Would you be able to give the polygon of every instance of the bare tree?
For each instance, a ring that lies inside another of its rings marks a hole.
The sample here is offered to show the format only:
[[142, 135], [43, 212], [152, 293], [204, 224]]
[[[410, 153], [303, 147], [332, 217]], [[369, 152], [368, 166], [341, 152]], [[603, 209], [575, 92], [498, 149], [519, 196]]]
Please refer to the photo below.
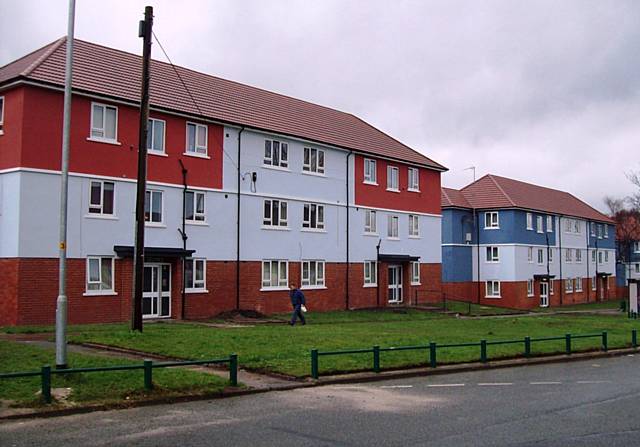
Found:
[[625, 209], [625, 199], [621, 199], [606, 195], [603, 200], [609, 211], [609, 216], [612, 217], [616, 215], [621, 211]]
[[640, 172], [632, 171], [626, 174], [627, 178], [638, 188], [634, 193], [626, 198], [626, 200], [630, 205], [633, 210], [640, 211]]

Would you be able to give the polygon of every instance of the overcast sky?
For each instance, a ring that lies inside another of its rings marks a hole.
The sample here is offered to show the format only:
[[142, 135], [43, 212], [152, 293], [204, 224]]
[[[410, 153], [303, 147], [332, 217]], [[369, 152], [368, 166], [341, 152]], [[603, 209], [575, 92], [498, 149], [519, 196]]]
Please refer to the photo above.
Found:
[[[477, 177], [492, 173], [568, 191], [603, 210], [603, 195], [624, 196], [634, 190], [623, 174], [631, 169], [640, 170], [640, 1], [389, 1], [308, 0], [112, 1], [77, 0], [75, 37], [140, 54], [142, 41], [137, 36], [137, 25], [147, 4], [154, 6], [154, 30], [175, 64], [325, 105], [357, 115], [450, 169], [443, 177], [443, 186], [460, 187], [472, 181], [472, 172], [464, 169], [475, 165]], [[67, 1], [0, 0], [0, 66], [66, 34]], [[153, 49], [153, 58], [165, 60], [157, 45]]]

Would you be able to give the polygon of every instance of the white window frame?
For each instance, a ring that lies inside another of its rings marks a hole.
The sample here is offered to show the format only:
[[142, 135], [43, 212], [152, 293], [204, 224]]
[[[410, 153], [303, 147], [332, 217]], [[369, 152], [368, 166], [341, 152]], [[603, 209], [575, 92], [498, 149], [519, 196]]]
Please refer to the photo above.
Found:
[[640, 273], [640, 263], [635, 263], [635, 273]]
[[598, 264], [603, 264], [603, 252], [604, 251], [600, 250], [598, 252]]
[[[145, 221], [146, 225], [155, 226], [163, 225], [164, 221], [164, 195], [162, 190], [151, 189], [147, 189], [145, 195], [145, 214], [146, 214], [146, 194], [149, 193], [149, 209], [148, 220], [146, 215], [145, 216]], [[153, 216], [153, 205], [156, 199], [154, 199], [159, 193], [161, 204], [160, 209], [160, 213], [161, 221], [156, 221], [152, 220]]]
[[490, 229], [488, 230], [498, 229], [500, 228], [499, 223], [499, 212], [495, 211], [491, 211], [493, 212], [485, 212], [484, 214], [485, 220], [485, 224], [484, 229]]
[[604, 262], [607, 263], [609, 262], [609, 252], [608, 250], [604, 250]]
[[[312, 174], [321, 175], [325, 174], [325, 150], [309, 147], [303, 147], [303, 172]], [[315, 160], [313, 156], [315, 152]]]
[[609, 233], [608, 226], [607, 224], [603, 224], [604, 238], [607, 239], [609, 238]]
[[[283, 200], [275, 199], [264, 199], [262, 207], [263, 212], [262, 213], [263, 217], [262, 224], [262, 228], [273, 229], [288, 229], [288, 202]], [[277, 211], [277, 223], [274, 225], [274, 211]], [[267, 217], [267, 208], [269, 210], [269, 214]]]
[[[185, 193], [185, 222], [192, 224], [202, 224], [206, 223], [206, 193], [202, 191], [188, 190]], [[189, 200], [189, 195], [191, 195], [191, 200], [193, 212], [193, 218], [189, 219], [186, 215], [186, 207]], [[204, 209], [201, 211], [197, 211], [198, 197], [199, 195], [203, 198], [202, 202]]]
[[533, 263], [533, 247], [528, 247], [527, 250], [527, 259], [529, 263]]
[[596, 235], [596, 224], [595, 222], [591, 222], [590, 225], [590, 233], [592, 237], [595, 237]]
[[[301, 263], [301, 288], [305, 289], [326, 288], [325, 283], [325, 260], [303, 260]], [[312, 280], [312, 269], [315, 274], [315, 284]], [[304, 274], [306, 269], [306, 275]]]
[[[114, 287], [115, 279], [114, 257], [110, 256], [88, 256], [86, 261], [85, 290], [85, 295], [114, 295], [115, 293]], [[107, 260], [110, 262], [111, 270], [111, 284], [109, 288], [102, 288], [102, 264]], [[90, 277], [90, 265], [92, 260], [98, 260], [98, 279], [92, 281]], [[94, 284], [98, 285], [98, 289], [90, 289], [90, 284]]]
[[387, 239], [399, 239], [399, 216], [391, 214], [387, 216]]
[[572, 249], [568, 248], [566, 248], [565, 251], [565, 263], [571, 263], [573, 262], [572, 257]]
[[420, 262], [418, 261], [412, 261], [411, 264], [411, 285], [421, 285], [420, 276]]
[[[89, 180], [89, 200], [88, 215], [93, 217], [94, 216], [104, 216], [115, 217], [115, 198], [116, 194], [115, 187], [115, 182], [110, 181], [96, 180]], [[112, 211], [113, 212], [109, 213], [104, 212], [105, 204], [104, 191], [105, 193], [105, 184], [109, 183], [113, 186], [112, 205], [111, 203]], [[92, 196], [92, 190], [94, 184], [100, 184], [100, 204], [91, 204]]]
[[582, 277], [577, 277], [573, 280], [575, 281], [574, 287], [574, 291], [577, 292], [582, 292], [583, 290]]
[[596, 263], [597, 261], [597, 252], [596, 250], [592, 250], [591, 253], [591, 261], [592, 263]]
[[548, 248], [547, 252], [548, 256], [548, 261], [550, 264], [553, 263], [554, 255], [554, 248]]
[[636, 253], [640, 253], [640, 241], [634, 241], [633, 244], [633, 252]]
[[420, 238], [420, 234], [419, 217], [418, 215], [409, 214], [408, 218], [409, 228], [409, 237], [412, 238]]
[[365, 260], [363, 264], [364, 283], [364, 287], [370, 287], [377, 286], [377, 276], [378, 265], [376, 261], [370, 260]]
[[6, 103], [5, 100], [4, 96], [0, 96], [0, 135], [4, 135], [4, 111]]
[[597, 224], [597, 237], [598, 239], [602, 239], [603, 234], [602, 230], [602, 226], [601, 224]]
[[364, 233], [371, 235], [377, 235], [377, 212], [374, 210], [365, 210], [365, 214]]
[[387, 166], [387, 191], [399, 192], [399, 168], [394, 166]]
[[[288, 143], [279, 140], [271, 139], [265, 139], [265, 147], [263, 161], [263, 166], [265, 167], [279, 169], [289, 170], [288, 159]], [[276, 164], [274, 155], [277, 151], [277, 162]], [[285, 153], [285, 157], [281, 156]], [[276, 147], [276, 142], [277, 144], [277, 150]]]
[[526, 214], [526, 229], [531, 231], [532, 229], [533, 231], [533, 214], [528, 212]]
[[573, 279], [571, 278], [566, 278], [565, 281], [565, 293], [573, 293]]
[[498, 246], [487, 246], [485, 252], [486, 252], [485, 257], [485, 262], [488, 263], [500, 263], [499, 248]]
[[574, 233], [577, 234], [581, 234], [582, 232], [582, 227], [579, 219], [574, 219], [573, 223], [574, 227]]
[[364, 178], [363, 182], [368, 184], [377, 185], [377, 164], [376, 160], [365, 158], [364, 161]]
[[544, 263], [544, 251], [542, 248], [538, 248], [537, 251], [537, 264], [539, 265], [543, 265]]
[[419, 172], [420, 172], [418, 168], [409, 167], [408, 170], [408, 191], [416, 192], [420, 192], [419, 177]]
[[527, 282], [527, 297], [533, 297], [534, 295], [534, 280], [532, 279], [528, 279]]
[[572, 233], [573, 231], [573, 219], [566, 218], [565, 221], [565, 233]]
[[542, 233], [544, 232], [543, 223], [543, 217], [539, 215], [537, 216], [536, 217], [536, 224], [537, 228], [536, 229], [537, 233]]
[[325, 225], [324, 212], [325, 210], [324, 205], [313, 203], [303, 203], [303, 213], [302, 226], [303, 230], [313, 230], [320, 231], [325, 229]]
[[[112, 143], [118, 143], [118, 108], [119, 107], [103, 103], [93, 102], [91, 103], [90, 132], [89, 140]], [[107, 109], [113, 109], [115, 112], [115, 122], [114, 137], [112, 138], [106, 137], [106, 113]], [[99, 107], [103, 109], [102, 120], [102, 127], [94, 127], [94, 107]], [[94, 132], [101, 132], [103, 136], [94, 135]]]
[[501, 298], [501, 286], [499, 280], [490, 280], [485, 282], [485, 298]]
[[[289, 264], [288, 260], [272, 259], [262, 261], [261, 290], [288, 290], [288, 271]], [[277, 277], [273, 277], [274, 270], [271, 268], [275, 265], [278, 268]], [[269, 274], [267, 279], [267, 271], [264, 267], [269, 266], [268, 272]]]
[[[165, 145], [166, 125], [166, 121], [161, 119], [153, 118], [149, 118], [148, 134], [147, 139], [147, 150], [149, 154], [165, 154]], [[155, 137], [155, 126], [159, 124], [156, 123], [162, 123], [162, 138], [161, 143], [162, 149], [158, 150], [154, 149]]]
[[[206, 268], [207, 260], [204, 258], [186, 258], [185, 261], [185, 292], [208, 292], [206, 288]], [[202, 265], [202, 279], [197, 279], [198, 265]], [[186, 264], [191, 264], [191, 275], [190, 281], [187, 273], [187, 268]], [[189, 280], [191, 284], [189, 287]]]
[[582, 250], [580, 249], [575, 249], [575, 262], [578, 263], [582, 263]]
[[591, 287], [592, 291], [596, 291], [597, 289], [597, 277], [595, 276], [594, 275], [591, 279]]
[[552, 295], [554, 294], [554, 280], [552, 279], [550, 279], [548, 283], [549, 285], [549, 294]]
[[[191, 122], [186, 122], [186, 140], [184, 156], [185, 155], [201, 157], [208, 157], [208, 126], [199, 123]], [[194, 145], [193, 149], [190, 149], [189, 144], [189, 131], [190, 127], [193, 127], [195, 132], [194, 139]], [[198, 144], [198, 135], [201, 130], [203, 130], [205, 134], [204, 136], [205, 144], [203, 145]]]
[[546, 231], [549, 232], [553, 232], [553, 217], [551, 216], [547, 216], [547, 227]]

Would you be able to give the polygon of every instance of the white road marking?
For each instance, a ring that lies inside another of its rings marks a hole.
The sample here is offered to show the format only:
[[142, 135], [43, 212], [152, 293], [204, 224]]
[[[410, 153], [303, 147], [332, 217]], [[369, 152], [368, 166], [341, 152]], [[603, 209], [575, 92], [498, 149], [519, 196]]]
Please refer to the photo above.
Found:
[[504, 382], [500, 383], [479, 383], [476, 385], [481, 386], [506, 386], [513, 385], [513, 383], [509, 382]]
[[530, 382], [531, 385], [555, 385], [560, 384], [563, 382], [557, 381], [543, 381], [541, 382]]
[[578, 381], [575, 383], [582, 384], [594, 384], [607, 383], [611, 383], [611, 381], [609, 380], [597, 380], [589, 381], [591, 380], [587, 380], [583, 381]]
[[427, 387], [462, 387], [466, 385], [463, 383], [446, 383], [444, 384], [428, 384]]
[[598, 364], [593, 364], [590, 366], [595, 367], [599, 367], [602, 365]]
[[414, 386], [412, 385], [392, 385], [390, 386], [382, 386], [379, 388], [391, 388], [389, 389], [398, 388], [411, 388]]

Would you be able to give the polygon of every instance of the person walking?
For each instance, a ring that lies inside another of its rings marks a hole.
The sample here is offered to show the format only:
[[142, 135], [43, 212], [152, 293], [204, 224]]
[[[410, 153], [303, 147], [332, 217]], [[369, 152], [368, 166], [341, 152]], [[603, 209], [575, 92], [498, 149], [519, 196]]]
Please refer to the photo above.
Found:
[[306, 303], [305, 297], [301, 290], [297, 288], [295, 282], [290, 283], [290, 296], [291, 302], [293, 309], [292, 317], [290, 323], [291, 326], [295, 325], [297, 318], [300, 318], [301, 324], [305, 326], [306, 322], [302, 309]]

